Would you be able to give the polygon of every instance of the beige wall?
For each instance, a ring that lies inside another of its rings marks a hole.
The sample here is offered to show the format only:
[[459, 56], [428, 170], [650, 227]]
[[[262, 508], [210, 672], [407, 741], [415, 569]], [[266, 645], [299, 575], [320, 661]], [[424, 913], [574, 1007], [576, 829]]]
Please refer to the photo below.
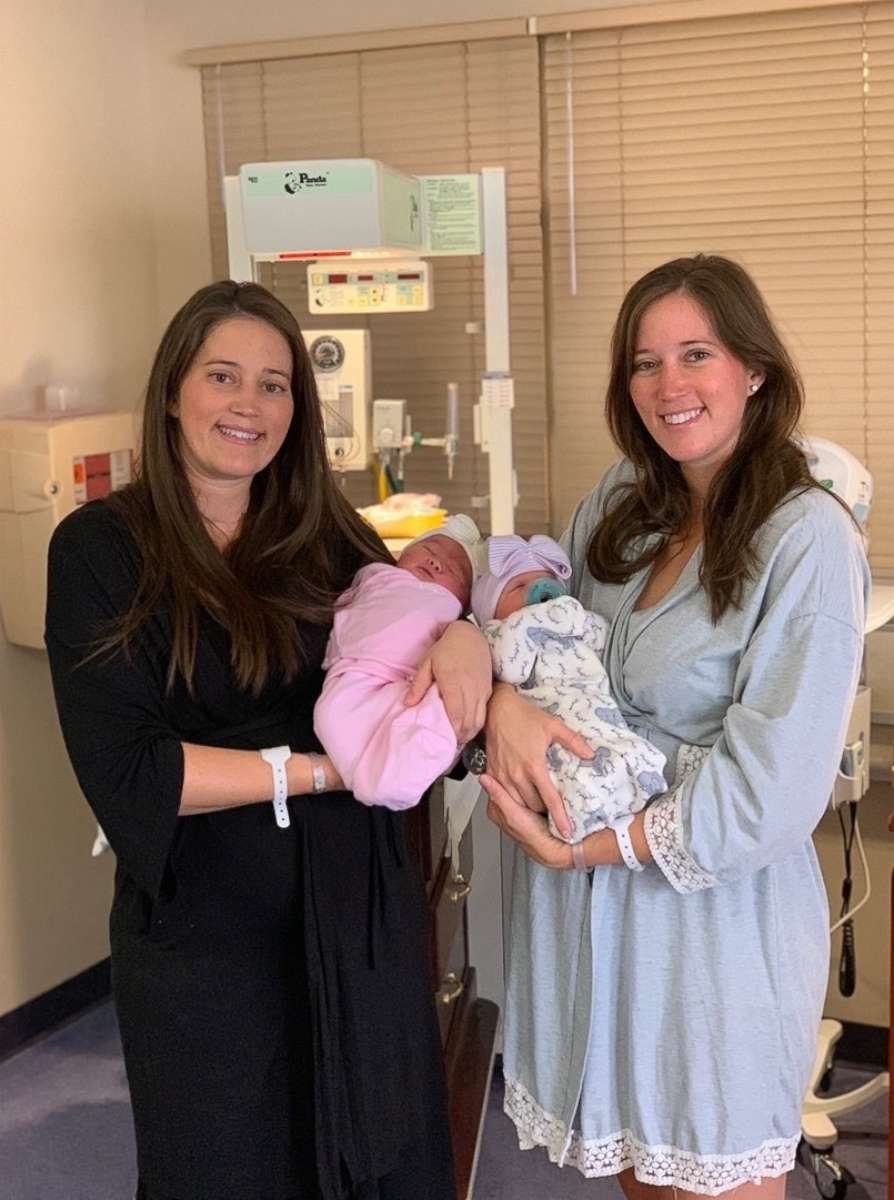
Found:
[[294, 4], [286, 0], [265, 0], [251, 8], [234, 0], [191, 0], [187, 6], [174, 0], [147, 0], [147, 10], [153, 22], [164, 23], [185, 49], [301, 37], [312, 37], [430, 25], [585, 11], [675, 4], [678, 0], [454, 0], [448, 9], [436, 0], [380, 0], [373, 8], [361, 0], [331, 0], [325, 5]]
[[[3, 168], [0, 172], [0, 311], [3, 315], [3, 354], [0, 363], [0, 416], [31, 405], [40, 386], [53, 379], [74, 382], [93, 400], [133, 406], [156, 331], [155, 258], [149, 190], [143, 8], [139, 0], [86, 0], [74, 6], [62, 0], [5, 0], [0, 9], [0, 43], [4, 50], [0, 86], [0, 111], [3, 115]], [[0, 1015], [104, 958], [112, 863], [91, 861], [92, 824], [67, 762], [55, 718], [45, 654], [9, 645], [0, 634]]]

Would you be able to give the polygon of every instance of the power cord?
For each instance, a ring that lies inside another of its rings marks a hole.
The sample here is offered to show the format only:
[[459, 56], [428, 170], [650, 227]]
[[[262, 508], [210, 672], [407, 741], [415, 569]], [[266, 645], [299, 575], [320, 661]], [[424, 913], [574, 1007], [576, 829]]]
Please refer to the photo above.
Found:
[[850, 830], [846, 830], [843, 809], [839, 808], [838, 813], [842, 836], [845, 872], [842, 884], [842, 903], [840, 916], [846, 918], [842, 926], [842, 937], [838, 971], [838, 983], [840, 994], [846, 997], [853, 996], [856, 984], [856, 949], [853, 919], [849, 914], [853, 886], [852, 865], [852, 851], [858, 819], [856, 801], [848, 804], [850, 819]]
[[[846, 997], [852, 996], [856, 986], [856, 945], [853, 917], [867, 903], [871, 894], [871, 882], [868, 863], [859, 827], [858, 802], [852, 801], [847, 804], [850, 828], [846, 827], [843, 805], [837, 810], [842, 834], [845, 872], [842, 884], [842, 903], [838, 920], [831, 928], [830, 933], [842, 928], [842, 940], [838, 971], [838, 984], [840, 993]], [[859, 855], [866, 883], [866, 892], [858, 905], [851, 910], [853, 886], [853, 872], [852, 855], [855, 844]]]

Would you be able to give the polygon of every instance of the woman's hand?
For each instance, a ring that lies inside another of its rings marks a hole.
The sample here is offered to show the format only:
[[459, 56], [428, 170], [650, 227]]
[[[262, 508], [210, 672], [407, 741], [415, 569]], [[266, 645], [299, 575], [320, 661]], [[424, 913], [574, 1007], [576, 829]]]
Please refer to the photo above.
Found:
[[567, 869], [573, 866], [571, 846], [550, 834], [545, 817], [513, 799], [502, 785], [492, 775], [484, 774], [480, 778], [480, 783], [488, 795], [487, 816], [503, 832], [513, 839], [530, 858], [542, 865], [554, 868]]
[[551, 745], [558, 744], [581, 758], [592, 758], [592, 751], [585, 738], [570, 730], [560, 719], [547, 714], [518, 695], [510, 684], [497, 684], [487, 712], [486, 732], [487, 774], [498, 781], [511, 800], [537, 813], [549, 811], [558, 830], [566, 837], [570, 837], [573, 831], [562, 799], [550, 778], [546, 755]]
[[431, 686], [436, 683], [459, 745], [463, 746], [481, 730], [485, 721], [487, 703], [492, 693], [492, 668], [489, 648], [483, 636], [470, 622], [461, 620], [451, 623], [421, 664], [410, 686], [404, 703], [408, 706], [418, 704]]
[[[549, 831], [546, 818], [514, 800], [498, 781], [488, 774], [482, 774], [480, 781], [488, 796], [487, 816], [504, 833], [513, 839], [530, 858], [542, 865], [557, 869], [575, 868], [570, 845], [554, 837]], [[624, 862], [614, 830], [607, 828], [590, 834], [581, 841], [580, 849], [587, 868], [618, 864]], [[644, 832], [644, 812], [640, 812], [629, 827], [634, 852], [640, 863], [645, 864], [653, 860]]]

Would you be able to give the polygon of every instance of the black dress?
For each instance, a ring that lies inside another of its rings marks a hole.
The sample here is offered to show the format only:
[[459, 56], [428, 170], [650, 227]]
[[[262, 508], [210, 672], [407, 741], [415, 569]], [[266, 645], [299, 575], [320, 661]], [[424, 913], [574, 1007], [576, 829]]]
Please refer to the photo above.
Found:
[[130, 604], [139, 575], [140, 553], [122, 520], [102, 501], [72, 513], [57, 529], [50, 548], [46, 639], [62, 730], [79, 782], [118, 859], [110, 924], [113, 987], [132, 1099], [141, 1186], [151, 1200], [336, 1200], [354, 1196], [379, 1200], [455, 1200], [444, 1085], [428, 955], [424, 892], [417, 870], [405, 853], [402, 817], [386, 809], [363, 807], [346, 792], [290, 798], [291, 828], [279, 829], [270, 804], [256, 804], [200, 816], [178, 817], [183, 775], [182, 742], [248, 750], [288, 743], [295, 751], [320, 750], [311, 727], [327, 630], [309, 628], [313, 663], [294, 684], [274, 680], [259, 699], [239, 690], [230, 671], [228, 636], [209, 618], [200, 633], [192, 697], [180, 681], [168, 695], [164, 686], [171, 652], [171, 620], [164, 610], [148, 622], [131, 654], [83, 661], [92, 643]]

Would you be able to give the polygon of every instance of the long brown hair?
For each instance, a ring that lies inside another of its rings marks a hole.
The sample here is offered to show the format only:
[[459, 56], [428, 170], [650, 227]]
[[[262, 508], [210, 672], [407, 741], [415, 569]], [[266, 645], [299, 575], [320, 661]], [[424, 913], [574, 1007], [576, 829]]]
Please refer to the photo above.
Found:
[[655, 561], [671, 535], [687, 530], [694, 516], [693, 500], [679, 464], [660, 448], [641, 421], [629, 393], [638, 328], [646, 309], [671, 292], [687, 294], [702, 308], [723, 346], [749, 369], [762, 371], [765, 381], [748, 400], [736, 445], [711, 482], [702, 510], [704, 537], [700, 580], [709, 597], [714, 621], [741, 602], [743, 588], [756, 569], [755, 534], [781, 502], [795, 491], [821, 486], [811, 474], [803, 451], [794, 437], [803, 405], [803, 391], [800, 376], [778, 334], [757, 285], [741, 266], [725, 257], [701, 255], [676, 259], [650, 271], [631, 287], [623, 301], [612, 336], [610, 377], [606, 397], [606, 418], [614, 440], [636, 469], [634, 482], [619, 484], [608, 497], [605, 517], [593, 532], [588, 549], [588, 567], [595, 578], [605, 582], [622, 582]]
[[[329, 624], [337, 597], [349, 584], [354, 571], [368, 561], [389, 561], [383, 543], [343, 497], [328, 464], [322, 418], [311, 361], [294, 315], [274, 296], [260, 285], [226, 280], [201, 288], [175, 315], [162, 338], [149, 377], [144, 404], [140, 460], [136, 481], [107, 500], [121, 514], [141, 548], [143, 568], [132, 606], [103, 643], [101, 650], [123, 649], [166, 598], [173, 616], [173, 648], [168, 675], [169, 688], [179, 673], [191, 690], [200, 620], [204, 610], [231, 635], [233, 669], [239, 685], [257, 695], [276, 669], [291, 680], [306, 660], [307, 647], [299, 623]], [[184, 469], [178, 423], [172, 413], [182, 382], [211, 332], [223, 322], [238, 317], [260, 320], [282, 335], [291, 352], [294, 413], [284, 441], [272, 462], [252, 479], [248, 507], [238, 534], [222, 553], [214, 544], [204, 524]]]

